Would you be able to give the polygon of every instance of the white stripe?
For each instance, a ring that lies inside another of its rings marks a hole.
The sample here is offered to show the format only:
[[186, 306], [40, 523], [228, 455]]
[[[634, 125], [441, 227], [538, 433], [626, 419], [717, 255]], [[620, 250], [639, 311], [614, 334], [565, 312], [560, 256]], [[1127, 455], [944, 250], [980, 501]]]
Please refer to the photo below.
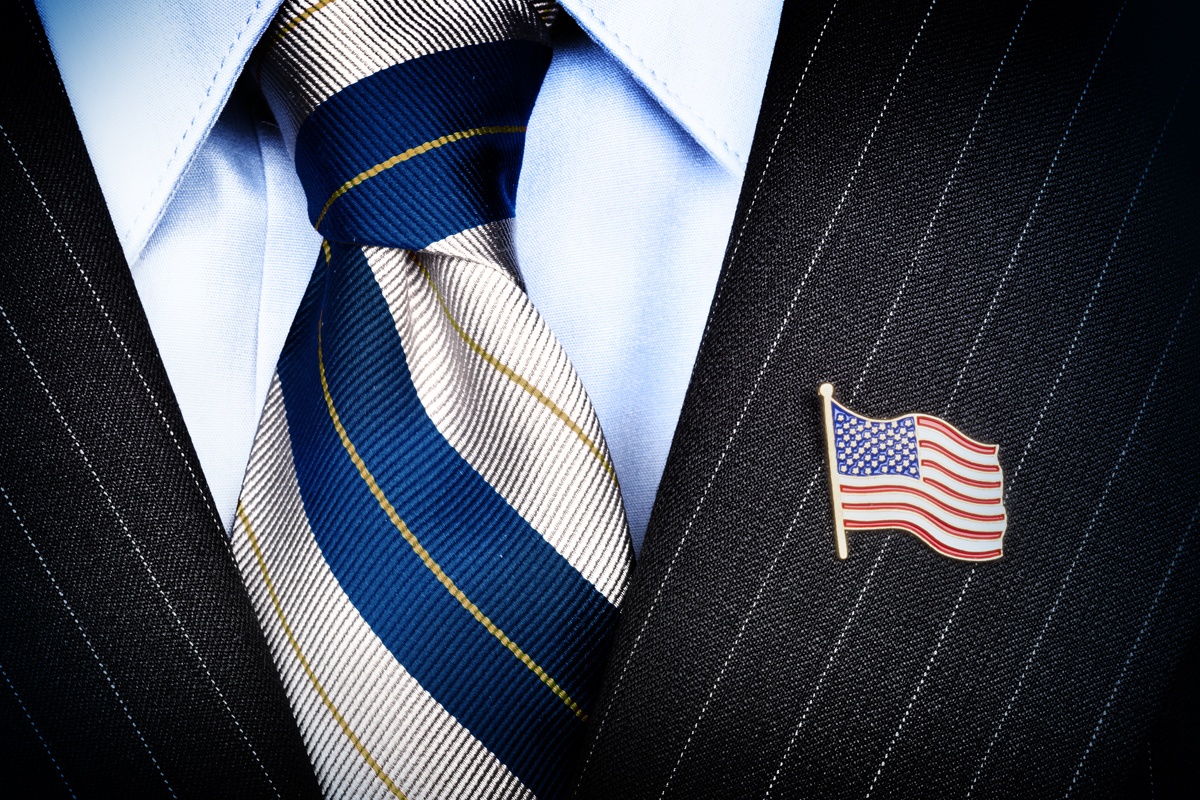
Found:
[[[957, 478], [956, 485], [951, 487], [958, 491], [959, 485], [965, 486], [969, 485], [964, 481], [976, 481], [988, 484], [1002, 483], [1002, 473], [998, 471], [983, 471], [964, 466], [941, 453], [925, 446], [918, 442], [919, 467], [920, 473], [940, 480], [948, 474]], [[992, 486], [977, 487], [998, 494], [988, 496], [998, 496], [1000, 488]], [[941, 470], [927, 469], [927, 462], [939, 465]]]
[[[975, 456], [975, 460], [985, 461], [997, 454], [998, 448], [995, 444], [979, 441], [968, 436], [954, 426], [942, 419], [922, 414], [916, 414], [918, 433], [937, 432], [941, 435], [946, 437], [948, 441], [953, 442], [956, 448], [962, 448], [964, 452], [970, 452]], [[973, 450], [960, 442], [967, 442], [975, 446], [979, 450]], [[944, 432], [941, 426], [952, 431], [958, 438]]]
[[966, 495], [978, 501], [999, 500], [1003, 499], [1003, 478], [999, 476], [994, 480], [1002, 482], [1000, 487], [978, 487], [965, 484], [944, 472], [929, 466], [921, 468], [922, 481], [931, 489], [935, 488], [931, 481], [941, 484], [950, 489], [961, 494]]
[[423, 0], [335, 0], [297, 23], [293, 21], [314, 4], [313, 0], [287, 0], [263, 40], [266, 53], [260, 77], [289, 147], [294, 148], [297, 129], [316, 107], [337, 92], [383, 69], [440, 51], [504, 40], [519, 39], [548, 42], [546, 26], [531, 5], [517, 0], [441, 0], [435, 5]]
[[917, 439], [936, 443], [959, 457], [978, 464], [992, 466], [998, 466], [998, 448], [991, 446], [992, 453], [981, 453], [964, 446], [955, 438], [934, 427], [918, 425]]
[[[932, 492], [937, 491], [940, 497], [944, 495], [948, 502], [952, 502], [965, 506], [989, 506], [998, 508], [996, 501], [1002, 499], [1003, 485], [1002, 475], [998, 473], [990, 473], [989, 482], [1002, 484], [995, 487], [973, 487], [959, 479], [947, 475], [944, 470], [948, 471], [959, 466], [944, 458], [936, 458], [937, 454], [933, 454], [935, 458], [925, 459], [929, 463], [936, 462], [941, 468], [920, 468], [920, 479], [897, 474], [880, 474], [870, 476], [839, 474], [839, 481], [853, 486], [876, 487], [884, 483], [902, 486], [912, 485]], [[941, 490], [933, 485], [926, 482], [927, 478], [934, 480], [951, 491], [967, 495], [971, 500], [963, 500]]]
[[[633, 557], [618, 486], [604, 464], [612, 465], [594, 411], [563, 349], [510, 274], [496, 264], [507, 264], [508, 221], [481, 226], [432, 245], [416, 259], [410, 252], [384, 248], [364, 248], [367, 259], [388, 303], [417, 393], [428, 415], [446, 439], [481, 476], [587, 580], [614, 605], [621, 603]], [[455, 328], [451, 318], [485, 351], [543, 392], [569, 416], [598, 449], [599, 456], [548, 407], [482, 357]]]
[[[948, 508], [939, 505], [933, 500], [940, 500], [945, 503], [944, 495], [929, 498], [934, 493], [915, 483], [913, 489], [921, 494], [897, 491], [876, 490], [869, 494], [842, 493], [843, 504], [881, 503], [885, 504], [906, 503], [919, 507], [952, 525], [968, 529], [979, 533], [1004, 531], [1005, 526], [1005, 514], [1001, 505], [973, 505], [966, 507], [959, 503]], [[968, 514], [991, 516], [998, 516], [999, 519], [983, 521], [969, 518]]]
[[[411, 800], [487, 796], [512, 798], [533, 796], [501, 762], [465, 729], [400, 665], [351, 603], [326, 564], [305, 514], [294, 467], [279, 376], [274, 377], [252, 455], [241, 500], [264, 557], [286, 619], [316, 677], [349, 726], [383, 770]], [[323, 791], [326, 797], [392, 797], [391, 793], [356, 748], [316, 690], [284, 632], [240, 515], [235, 521], [232, 546]]]
[[981, 454], [962, 446], [951, 437], [933, 428], [920, 428], [917, 438], [919, 444], [930, 443], [938, 445], [957, 457], [981, 466], [999, 468], [998, 454]]
[[[882, 504], [922, 495], [936, 505], [940, 501], [950, 507], [942, 513], [951, 513], [969, 519], [971, 515], [980, 515], [988, 517], [1004, 517], [1004, 505], [1000, 503], [980, 503], [955, 498], [930, 483], [922, 483], [910, 480], [894, 482], [858, 485], [847, 481], [839, 481], [846, 503], [865, 503], [878, 499]], [[869, 487], [870, 493], [854, 492], [854, 488]], [[900, 487], [891, 491], [886, 486]]]
[[[860, 500], [843, 498], [844, 517], [846, 521], [869, 522], [891, 519], [916, 520], [925, 530], [963, 539], [974, 539], [969, 534], [978, 534], [994, 541], [1001, 537], [1006, 527], [1006, 520], [990, 521], [980, 521], [962, 520], [941, 511], [932, 503], [925, 499], [913, 496], [902, 497], [896, 502], [912, 508], [874, 508], [886, 502], [869, 496]], [[952, 530], [944, 530], [938, 523], [949, 528], [960, 528], [967, 534], [959, 534]], [[931, 519], [921, 516], [921, 510], [930, 515]]]
[[924, 517], [912, 511], [893, 510], [844, 509], [845, 522], [856, 522], [874, 524], [880, 529], [890, 527], [884, 523], [899, 521], [908, 523], [925, 531], [933, 538], [948, 547], [971, 553], [983, 553], [1001, 550], [1001, 533], [985, 539], [976, 539], [952, 534], [941, 529]]
[[[925, 511], [933, 518], [947, 525], [962, 529], [972, 533], [987, 534], [996, 539], [1005, 531], [1006, 523], [1004, 519], [990, 521], [970, 520], [947, 512], [925, 498], [913, 495], [904, 495], [887, 493], [887, 495], [853, 497], [855, 496], [843, 496], [844, 517], [848, 521], [866, 521], [879, 518], [894, 519], [901, 514], [912, 514], [914, 519], [923, 519], [922, 526], [930, 531], [941, 530], [935, 523], [906, 508], [868, 508], [865, 506], [888, 505], [904, 505]], [[957, 535], [948, 531], [946, 535]]]

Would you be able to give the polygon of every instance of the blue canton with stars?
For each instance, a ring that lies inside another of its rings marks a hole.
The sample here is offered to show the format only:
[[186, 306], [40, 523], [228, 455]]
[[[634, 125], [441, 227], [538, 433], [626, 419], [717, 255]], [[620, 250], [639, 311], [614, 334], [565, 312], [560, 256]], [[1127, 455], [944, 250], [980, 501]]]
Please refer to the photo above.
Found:
[[854, 476], [896, 475], [920, 480], [915, 416], [907, 416], [896, 420], [880, 421], [869, 420], [846, 410], [834, 402], [832, 407], [835, 447], [839, 474]]

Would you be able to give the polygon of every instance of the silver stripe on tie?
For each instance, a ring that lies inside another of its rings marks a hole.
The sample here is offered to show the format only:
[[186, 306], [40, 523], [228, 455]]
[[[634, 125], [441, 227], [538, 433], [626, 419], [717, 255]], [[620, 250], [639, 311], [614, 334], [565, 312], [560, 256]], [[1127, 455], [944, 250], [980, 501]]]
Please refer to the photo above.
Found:
[[417, 393], [429, 417], [451, 445], [535, 530], [613, 605], [621, 604], [633, 555], [615, 473], [593, 408], [564, 350], [512, 276], [509, 220], [489, 223], [445, 239], [416, 254], [402, 250], [368, 247], [363, 250], [391, 311]]
[[440, 0], [436, 5], [425, 0], [287, 0], [262, 39], [257, 67], [264, 92], [281, 127], [285, 141], [292, 149], [300, 125], [317, 106], [339, 91], [386, 68], [430, 54], [470, 45], [510, 40], [526, 40], [549, 44], [547, 22], [529, 3], [518, 0]]
[[481, 797], [533, 798], [526, 787], [403, 668], [354, 607], [324, 559], [305, 513], [295, 470], [280, 380], [274, 377], [255, 442], [234, 525], [232, 541], [234, 555], [265, 635], [325, 797], [404, 797], [414, 800]]

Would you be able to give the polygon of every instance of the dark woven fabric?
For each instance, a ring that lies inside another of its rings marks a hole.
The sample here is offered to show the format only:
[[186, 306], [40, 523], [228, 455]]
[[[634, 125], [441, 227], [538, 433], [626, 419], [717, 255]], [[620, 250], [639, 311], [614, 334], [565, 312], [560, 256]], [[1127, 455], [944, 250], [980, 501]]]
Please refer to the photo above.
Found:
[[[1184, 661], [1199, 610], [1200, 299], [1197, 295], [1197, 143], [1200, 79], [1190, 77], [1199, 39], [1194, 9], [1181, 3], [903, 2], [786, 3], [762, 114], [725, 267], [579, 770], [578, 797], [1044, 797], [1167, 796], [1190, 782], [1179, 757], [1195, 751], [1196, 721], [1161, 718], [1198, 677]], [[974, 566], [940, 557], [909, 534], [851, 532], [849, 560], [836, 559], [817, 386], [828, 379], [855, 410], [879, 419], [915, 410], [942, 415], [970, 436], [1000, 444], [1010, 518], [1003, 560]], [[1151, 787], [1148, 765], [1175, 782]]]
[[9, 760], [3, 780], [23, 787], [29, 796], [317, 796], [315, 779], [205, 484], [32, 4], [4, 4], [0, 17], [0, 188], [6, 219], [0, 231], [0, 646], [0, 751]]

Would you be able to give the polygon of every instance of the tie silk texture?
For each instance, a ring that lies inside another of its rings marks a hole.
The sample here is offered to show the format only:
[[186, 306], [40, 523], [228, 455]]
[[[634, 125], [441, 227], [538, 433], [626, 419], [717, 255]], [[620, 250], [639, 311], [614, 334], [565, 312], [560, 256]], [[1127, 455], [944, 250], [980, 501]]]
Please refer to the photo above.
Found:
[[312, 220], [327, 240], [277, 368], [245, 478], [233, 532], [233, 548], [325, 795], [431, 798], [561, 796], [592, 705], [631, 564], [631, 549], [616, 478], [594, 411], [564, 352], [522, 291], [509, 231], [526, 123], [550, 58], [547, 20], [554, 7], [514, 0], [325, 0], [312, 5], [285, 3], [251, 65], [294, 149]]

